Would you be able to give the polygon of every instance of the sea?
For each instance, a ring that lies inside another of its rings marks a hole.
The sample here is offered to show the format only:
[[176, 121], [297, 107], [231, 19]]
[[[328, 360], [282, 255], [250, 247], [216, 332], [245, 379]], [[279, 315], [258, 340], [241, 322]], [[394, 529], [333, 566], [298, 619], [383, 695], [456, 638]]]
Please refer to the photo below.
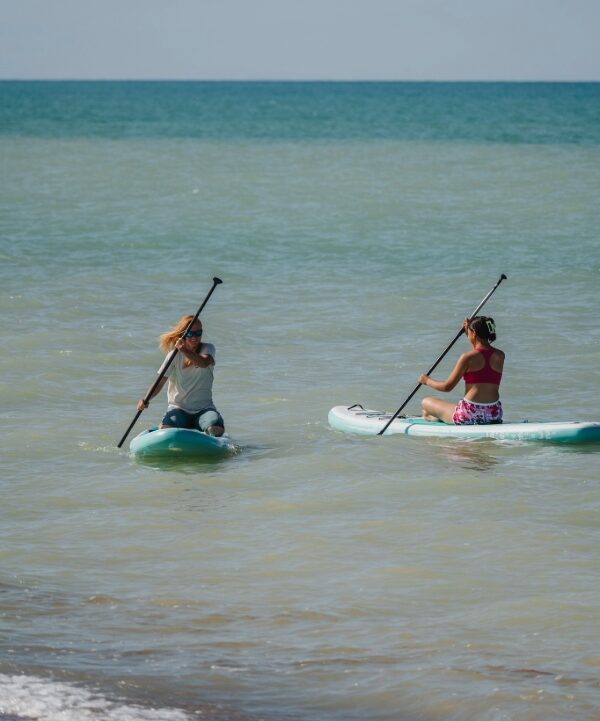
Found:
[[[0, 415], [0, 719], [11, 721], [594, 721], [600, 718], [600, 445], [565, 446], [537, 443], [357, 436], [332, 430], [326, 421], [330, 407], [357, 403], [374, 410], [397, 411], [502, 274], [507, 276], [481, 310], [494, 318], [507, 359], [501, 391], [506, 420], [600, 420], [600, 83], [73, 82], [0, 82]], [[122, 448], [117, 446], [163, 361], [157, 337], [201, 305], [216, 277], [221, 279], [202, 312], [206, 340], [216, 345], [214, 398], [237, 449], [232, 457], [215, 461], [136, 461], [128, 452], [129, 439], [160, 421], [166, 406], [164, 392], [142, 413]], [[468, 344], [460, 337], [431, 375], [444, 379]], [[419, 415], [421, 388], [404, 411]], [[460, 386], [446, 397], [459, 401]]]

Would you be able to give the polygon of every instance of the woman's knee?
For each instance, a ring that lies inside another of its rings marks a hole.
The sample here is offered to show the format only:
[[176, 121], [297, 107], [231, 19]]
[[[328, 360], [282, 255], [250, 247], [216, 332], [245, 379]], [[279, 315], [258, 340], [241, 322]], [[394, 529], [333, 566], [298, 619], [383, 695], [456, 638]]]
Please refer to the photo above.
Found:
[[224, 430], [224, 422], [222, 416], [214, 409], [210, 409], [200, 414], [197, 420], [198, 426], [200, 430], [214, 436], [219, 436], [223, 434]]
[[421, 402], [421, 406], [424, 411], [430, 411], [435, 404], [435, 399], [431, 397], [428, 396], [423, 398]]

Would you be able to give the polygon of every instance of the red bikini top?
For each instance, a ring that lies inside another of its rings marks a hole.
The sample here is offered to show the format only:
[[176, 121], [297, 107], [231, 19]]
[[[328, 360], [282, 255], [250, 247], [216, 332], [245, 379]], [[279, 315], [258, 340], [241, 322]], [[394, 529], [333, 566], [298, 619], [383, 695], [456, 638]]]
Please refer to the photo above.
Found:
[[474, 371], [466, 371], [463, 377], [466, 384], [470, 384], [489, 383], [497, 385], [500, 385], [502, 373], [495, 370], [490, 366], [490, 361], [491, 357], [495, 351], [492, 347], [488, 349], [477, 349], [484, 357], [485, 364], [482, 369]]

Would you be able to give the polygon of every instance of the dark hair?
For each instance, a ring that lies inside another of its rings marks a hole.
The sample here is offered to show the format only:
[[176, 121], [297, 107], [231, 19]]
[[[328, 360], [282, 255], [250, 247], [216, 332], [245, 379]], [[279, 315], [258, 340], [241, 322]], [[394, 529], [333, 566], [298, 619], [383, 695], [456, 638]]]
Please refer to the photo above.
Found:
[[476, 335], [483, 340], [492, 342], [496, 340], [496, 327], [493, 318], [484, 316], [476, 316], [469, 320], [469, 326]]

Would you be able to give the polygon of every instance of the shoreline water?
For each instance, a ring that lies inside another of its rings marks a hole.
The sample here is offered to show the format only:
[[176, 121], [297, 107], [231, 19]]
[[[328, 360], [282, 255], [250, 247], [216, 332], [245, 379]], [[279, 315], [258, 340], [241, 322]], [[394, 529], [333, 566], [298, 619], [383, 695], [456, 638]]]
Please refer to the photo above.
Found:
[[0, 720], [5, 721], [31, 721], [35, 719], [50, 721], [59, 718], [63, 721], [82, 721], [89, 718], [99, 721], [188, 721], [200, 717], [209, 721], [273, 721], [283, 721], [291, 716], [260, 716], [236, 710], [234, 706], [224, 703], [203, 703], [196, 699], [183, 703], [176, 693], [168, 694], [158, 692], [155, 688], [151, 696], [142, 692], [139, 683], [132, 679], [125, 684], [120, 682], [113, 686], [105, 681], [101, 684], [96, 681], [69, 678], [71, 674], [59, 674], [65, 678], [57, 681], [55, 672], [47, 675], [14, 673], [10, 674], [0, 673]]

